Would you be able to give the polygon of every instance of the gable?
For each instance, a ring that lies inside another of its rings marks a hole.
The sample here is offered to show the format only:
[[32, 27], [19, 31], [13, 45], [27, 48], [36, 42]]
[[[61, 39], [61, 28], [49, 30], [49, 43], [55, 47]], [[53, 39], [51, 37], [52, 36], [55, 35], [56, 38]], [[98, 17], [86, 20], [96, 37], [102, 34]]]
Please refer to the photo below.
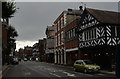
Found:
[[99, 24], [99, 21], [92, 15], [86, 10], [85, 10], [82, 15], [81, 19], [80, 26], [79, 30], [84, 30], [85, 29], [96, 25]]

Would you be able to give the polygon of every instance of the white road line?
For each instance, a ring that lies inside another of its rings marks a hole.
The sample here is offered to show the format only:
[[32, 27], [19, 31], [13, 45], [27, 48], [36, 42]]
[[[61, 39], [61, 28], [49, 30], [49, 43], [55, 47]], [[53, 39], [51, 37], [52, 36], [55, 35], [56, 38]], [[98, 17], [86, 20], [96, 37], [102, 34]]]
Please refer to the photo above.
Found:
[[90, 76], [94, 76], [94, 75], [82, 73], [76, 72], [74, 72], [74, 73], [82, 75], [82, 74], [85, 75]]
[[73, 74], [66, 72], [62, 72], [65, 74], [67, 74], [67, 76], [76, 77], [75, 74]]
[[53, 73], [51, 73], [49, 74], [53, 75], [57, 77], [62, 77]]

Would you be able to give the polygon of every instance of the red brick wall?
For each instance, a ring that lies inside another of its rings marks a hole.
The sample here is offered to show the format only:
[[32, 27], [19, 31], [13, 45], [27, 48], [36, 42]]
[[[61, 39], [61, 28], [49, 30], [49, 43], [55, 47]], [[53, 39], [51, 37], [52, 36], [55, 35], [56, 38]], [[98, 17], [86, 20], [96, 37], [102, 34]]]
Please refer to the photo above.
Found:
[[[68, 41], [66, 39], [65, 45], [66, 49], [77, 48], [78, 46], [78, 41], [77, 37], [72, 40]], [[68, 32], [66, 31], [73, 29], [71, 28], [77, 27], [77, 24], [79, 20], [80, 19], [76, 20], [75, 20], [68, 24], [65, 28], [65, 32]]]
[[4, 25], [2, 25], [2, 36], [3, 44], [6, 45], [7, 45], [7, 33], [6, 26]]
[[75, 28], [77, 24], [77, 20], [75, 20], [73, 21], [66, 26], [65, 28], [65, 32], [73, 28], [74, 26]]
[[[57, 36], [57, 44], [58, 48], [57, 46], [56, 49], [62, 48], [63, 47], [64, 49], [64, 43], [61, 47], [61, 44], [59, 47], [58, 44], [58, 34], [60, 34], [60, 45], [61, 43], [61, 32], [63, 31], [64, 27], [61, 29], [61, 18], [64, 18], [64, 16], [62, 14], [60, 18], [59, 16], [59, 18], [56, 22], [57, 26], [57, 33], [55, 28], [55, 36]], [[58, 32], [58, 22], [57, 24], [58, 20], [60, 24], [60, 30]], [[63, 26], [64, 24], [64, 19], [63, 20]]]
[[69, 49], [78, 47], [78, 40], [76, 38], [75, 40], [71, 40], [71, 41], [65, 43], [66, 50], [67, 49]]

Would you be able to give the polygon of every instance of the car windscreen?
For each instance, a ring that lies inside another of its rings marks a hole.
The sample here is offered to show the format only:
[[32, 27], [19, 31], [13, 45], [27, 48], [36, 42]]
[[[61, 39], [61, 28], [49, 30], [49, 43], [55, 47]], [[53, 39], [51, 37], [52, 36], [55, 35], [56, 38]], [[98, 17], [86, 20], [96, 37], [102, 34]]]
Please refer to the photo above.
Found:
[[87, 64], [93, 65], [96, 64], [91, 61], [84, 61], [86, 65]]

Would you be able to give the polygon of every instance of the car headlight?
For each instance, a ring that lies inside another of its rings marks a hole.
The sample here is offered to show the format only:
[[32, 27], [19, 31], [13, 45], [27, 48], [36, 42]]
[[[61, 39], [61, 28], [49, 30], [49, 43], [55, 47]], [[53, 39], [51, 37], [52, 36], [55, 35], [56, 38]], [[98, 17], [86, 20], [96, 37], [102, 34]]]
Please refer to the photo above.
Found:
[[92, 67], [88, 66], [88, 69], [92, 69]]

